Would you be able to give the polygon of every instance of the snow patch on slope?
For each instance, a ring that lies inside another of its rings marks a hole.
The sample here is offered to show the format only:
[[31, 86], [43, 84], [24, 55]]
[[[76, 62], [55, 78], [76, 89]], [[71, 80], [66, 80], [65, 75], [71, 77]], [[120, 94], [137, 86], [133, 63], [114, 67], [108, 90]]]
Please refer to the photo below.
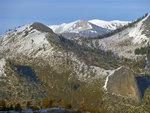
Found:
[[126, 29], [113, 35], [112, 36], [101, 39], [92, 40], [93, 43], [98, 43], [96, 47], [99, 48], [100, 48], [107, 51], [108, 50], [110, 50], [115, 53], [119, 55], [117, 56], [124, 56], [126, 58], [133, 59], [137, 57], [134, 52], [136, 48], [139, 48], [147, 45], [147, 42], [149, 42], [149, 38], [147, 37], [143, 34], [142, 33], [145, 29], [144, 30], [145, 26], [143, 23], [146, 19], [147, 21], [148, 16], [144, 18], [139, 22], [135, 24], [133, 25], [135, 26], [129, 27]]
[[0, 78], [2, 75], [6, 75], [4, 74], [5, 72], [5, 66], [6, 62], [5, 59], [0, 59]]
[[130, 38], [131, 37], [134, 37], [133, 42], [132, 40], [133, 44], [139, 43], [137, 44], [139, 44], [144, 41], [148, 41], [150, 39], [147, 37], [143, 34], [142, 35], [142, 31], [145, 29], [141, 29], [141, 25], [142, 26], [144, 21], [149, 17], [149, 15], [146, 17], [141, 21], [137, 24], [136, 29], [132, 29], [129, 33]]
[[29, 23], [29, 24], [22, 26], [17, 29], [17, 32], [21, 32], [25, 30], [31, 30], [31, 27], [30, 26], [34, 23]]
[[44, 48], [45, 45], [49, 44], [45, 37], [46, 35], [46, 33], [41, 33], [37, 31], [36, 33], [31, 34], [24, 39], [23, 38], [21, 42], [16, 42], [16, 45], [14, 46], [20, 46], [18, 50], [19, 53], [22, 53], [24, 51], [25, 52], [26, 51], [30, 53], [32, 53], [32, 52], [41, 48]]

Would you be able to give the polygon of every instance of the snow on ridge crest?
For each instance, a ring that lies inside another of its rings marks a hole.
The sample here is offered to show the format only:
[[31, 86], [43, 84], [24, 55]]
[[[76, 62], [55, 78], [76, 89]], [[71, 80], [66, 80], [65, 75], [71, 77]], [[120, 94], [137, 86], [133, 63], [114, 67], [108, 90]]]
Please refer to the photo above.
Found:
[[94, 20], [89, 20], [89, 22], [103, 28], [108, 28], [106, 29], [114, 30], [125, 25], [129, 23], [129, 21], [121, 21], [117, 20], [107, 21], [96, 19], [92, 19]]
[[73, 22], [68, 23], [64, 23], [60, 25], [56, 25], [48, 26], [56, 33], [78, 33], [80, 31], [87, 29], [92, 29], [92, 27], [87, 21], [80, 19], [81, 20], [77, 20]]
[[[144, 33], [143, 35], [142, 32], [144, 29], [142, 26], [144, 21], [147, 20], [147, 19], [150, 15], [149, 13], [147, 16], [138, 23], [135, 29], [132, 29], [129, 33], [130, 38], [131, 37], [135, 37], [134, 38], [132, 41], [133, 44], [139, 44], [143, 42], [144, 41], [149, 41], [149, 38], [146, 37]], [[141, 28], [142, 28], [142, 29], [141, 30]]]
[[16, 29], [18, 31], [16, 32], [21, 32], [27, 29], [28, 30], [32, 29], [31, 28], [30, 26], [35, 22], [31, 22], [31, 23], [24, 25]]
[[84, 34], [88, 35], [86, 36], [91, 36], [91, 35], [95, 36], [110, 32], [111, 31], [123, 26], [127, 24], [128, 23], [130, 22], [126, 21], [118, 21], [120, 20], [107, 21], [96, 19], [90, 20], [88, 21], [80, 19], [81, 20], [77, 20], [73, 22], [68, 23], [64, 23], [60, 25], [53, 25], [49, 26], [54, 32], [59, 34], [68, 33], [78, 33], [83, 35]]

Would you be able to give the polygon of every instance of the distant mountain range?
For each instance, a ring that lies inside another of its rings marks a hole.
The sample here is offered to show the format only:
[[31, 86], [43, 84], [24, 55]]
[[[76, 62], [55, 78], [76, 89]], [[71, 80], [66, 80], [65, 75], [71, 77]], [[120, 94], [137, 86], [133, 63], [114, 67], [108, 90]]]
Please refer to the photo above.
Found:
[[95, 19], [88, 21], [83, 20], [79, 20], [69, 23], [64, 23], [60, 25], [51, 25], [49, 26], [55, 33], [60, 34], [61, 34], [66, 37], [74, 37], [78, 36], [89, 37], [87, 36], [93, 37], [95, 36], [104, 34], [112, 31], [117, 29], [118, 28], [123, 27], [123, 26], [128, 24], [130, 22], [128, 21], [120, 21], [116, 20], [112, 21], [106, 21]]

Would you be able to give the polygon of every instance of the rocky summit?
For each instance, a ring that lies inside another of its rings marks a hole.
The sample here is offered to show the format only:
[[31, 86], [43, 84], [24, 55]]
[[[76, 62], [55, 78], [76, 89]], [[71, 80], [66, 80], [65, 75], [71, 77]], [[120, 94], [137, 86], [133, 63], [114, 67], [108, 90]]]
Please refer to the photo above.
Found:
[[141, 93], [137, 83], [136, 78], [132, 72], [133, 71], [125, 69], [125, 67], [121, 67], [119, 68], [108, 76], [107, 81], [107, 83], [105, 87], [106, 87], [106, 90], [115, 94], [122, 96], [126, 98], [128, 98], [132, 100], [132, 99], [138, 102], [141, 100]]

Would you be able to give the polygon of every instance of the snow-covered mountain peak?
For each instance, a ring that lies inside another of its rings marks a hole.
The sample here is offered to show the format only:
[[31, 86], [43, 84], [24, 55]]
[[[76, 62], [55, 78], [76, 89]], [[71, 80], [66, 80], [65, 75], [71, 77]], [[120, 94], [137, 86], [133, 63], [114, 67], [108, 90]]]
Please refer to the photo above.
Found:
[[94, 24], [100, 27], [105, 28], [112, 30], [114, 30], [123, 26], [129, 23], [129, 21], [118, 21], [120, 20], [107, 21], [96, 19], [92, 19], [94, 20], [89, 20], [89, 22]]
[[[30, 42], [34, 41], [33, 38], [35, 39], [35, 42], [40, 43], [41, 43], [40, 41], [45, 39], [44, 36], [45, 38], [47, 34], [48, 36], [48, 34], [53, 36], [55, 37], [56, 35], [51, 29], [43, 24], [42, 24], [38, 22], [33, 22], [26, 25], [22, 26], [21, 26], [18, 28], [5, 33], [6, 34], [1, 35], [0, 42], [10, 43], [9, 42], [9, 41], [11, 42], [16, 42], [14, 41], [18, 39], [18, 42], [16, 43], [21, 43], [23, 42], [19, 42], [22, 40], [22, 41], [24, 40], [28, 40]], [[20, 40], [19, 39], [20, 37]], [[12, 40], [13, 38], [13, 41]], [[8, 41], [5, 41], [6, 40]]]
[[47, 54], [46, 51], [47, 50], [50, 52], [52, 48], [51, 47], [51, 43], [49, 42], [57, 42], [59, 38], [58, 37], [50, 28], [42, 24], [37, 22], [33, 22], [33, 23], [28, 24], [20, 27], [16, 29], [6, 33], [2, 35], [1, 34], [0, 43], [0, 47], [2, 47], [2, 51], [7, 50], [9, 50], [9, 53], [7, 54], [18, 53], [27, 55], [32, 54], [34, 53], [38, 55], [41, 54], [40, 52], [45, 50], [45, 54], [44, 53], [41, 55], [46, 55]]
[[69, 36], [73, 37], [80, 36], [85, 36], [85, 37], [101, 35], [112, 31], [125, 25], [128, 24], [128, 21], [121, 21], [117, 20], [111, 21], [107, 21], [96, 19], [95, 19], [88, 21], [80, 19], [70, 23], [64, 23], [60, 25], [53, 25], [49, 26], [55, 33], [60, 34], [61, 34], [67, 37]]
[[[92, 25], [87, 21], [81, 19], [79, 20], [78, 20], [74, 22], [72, 23], [74, 23], [71, 30], [74, 30], [77, 32], [81, 31], [85, 29], [92, 29]], [[74, 31], [72, 31], [72, 32], [73, 32]]]
[[103, 20], [95, 19], [91, 20], [89, 20], [89, 22], [99, 26], [102, 25], [109, 23], [108, 22]]
[[64, 23], [60, 25], [56, 25], [48, 26], [52, 29], [54, 29], [52, 30], [56, 33], [60, 33], [58, 34], [63, 33], [77, 33], [82, 30], [87, 29], [93, 28], [92, 27], [87, 21], [83, 20], [78, 20], [67, 24], [65, 23]]
[[53, 31], [48, 27], [41, 23], [37, 22], [32, 22], [30, 23], [20, 27], [14, 31], [21, 32], [27, 31], [25, 32], [35, 30], [42, 32], [48, 32], [53, 33]]
[[65, 34], [66, 37], [66, 34], [71, 34], [71, 36], [88, 36], [86, 37], [91, 36], [95, 36], [109, 32], [110, 30], [103, 28], [100, 27], [85, 20], [79, 19], [81, 20], [77, 20], [73, 22], [69, 23], [68, 24], [64, 23], [60, 25], [55, 25], [49, 26], [55, 33], [60, 34]]

